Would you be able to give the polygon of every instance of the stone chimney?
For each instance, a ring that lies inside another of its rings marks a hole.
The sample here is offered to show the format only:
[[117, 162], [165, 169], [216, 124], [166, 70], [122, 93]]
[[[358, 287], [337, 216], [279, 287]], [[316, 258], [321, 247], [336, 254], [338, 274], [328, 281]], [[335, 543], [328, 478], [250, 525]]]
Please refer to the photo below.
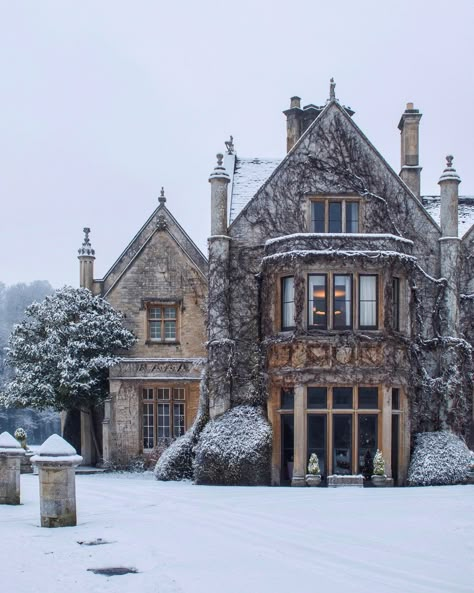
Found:
[[398, 127], [401, 132], [401, 169], [400, 176], [402, 179], [412, 191], [416, 197], [420, 199], [420, 190], [421, 168], [419, 165], [419, 123], [422, 116], [418, 109], [415, 109], [413, 103], [407, 103], [406, 109], [401, 118]]
[[80, 288], [87, 288], [92, 291], [93, 287], [93, 283], [95, 252], [90, 242], [89, 236], [90, 228], [85, 227], [83, 230], [84, 234], [84, 238], [82, 246], [78, 251], [78, 257], [80, 264]]
[[287, 119], [287, 152], [289, 152], [297, 141], [301, 135], [301, 124], [302, 116], [301, 101], [300, 97], [295, 96], [290, 98], [290, 108], [283, 112]]

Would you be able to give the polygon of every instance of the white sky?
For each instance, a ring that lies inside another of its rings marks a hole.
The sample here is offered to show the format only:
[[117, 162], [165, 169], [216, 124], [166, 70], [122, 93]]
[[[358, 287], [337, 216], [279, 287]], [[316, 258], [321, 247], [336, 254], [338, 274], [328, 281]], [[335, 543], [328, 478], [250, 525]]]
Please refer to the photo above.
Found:
[[284, 111], [295, 93], [306, 103], [323, 104], [329, 95], [329, 77], [335, 76], [337, 98], [357, 111], [354, 119], [390, 163], [399, 171], [399, 118], [409, 100], [422, 111], [421, 134], [422, 193], [438, 193], [437, 181], [449, 152], [455, 155], [455, 165], [463, 181], [459, 192], [474, 195], [473, 139], [474, 135], [473, 0], [394, 0], [328, 1], [304, 0], [294, 4], [277, 0], [260, 0], [177, 2], [102, 0], [25, 0], [21, 2], [0, 1], [0, 278], [5, 284], [46, 278], [55, 286], [78, 283], [77, 250], [82, 241], [82, 228], [89, 225], [96, 258], [95, 277], [103, 276], [156, 207], [160, 188], [164, 184], [170, 210], [204, 252], [209, 228], [209, 174], [215, 165], [215, 153], [224, 149], [223, 143], [232, 133], [239, 156], [284, 156], [286, 139]]

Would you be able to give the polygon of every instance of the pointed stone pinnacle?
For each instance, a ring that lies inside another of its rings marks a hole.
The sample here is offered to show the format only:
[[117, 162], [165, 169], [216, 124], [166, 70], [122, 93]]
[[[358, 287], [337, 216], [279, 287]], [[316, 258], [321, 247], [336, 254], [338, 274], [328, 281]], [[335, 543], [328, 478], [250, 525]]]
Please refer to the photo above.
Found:
[[159, 201], [160, 204], [164, 204], [166, 203], [166, 199], [164, 190], [164, 186], [163, 188], [162, 186], [160, 194]]

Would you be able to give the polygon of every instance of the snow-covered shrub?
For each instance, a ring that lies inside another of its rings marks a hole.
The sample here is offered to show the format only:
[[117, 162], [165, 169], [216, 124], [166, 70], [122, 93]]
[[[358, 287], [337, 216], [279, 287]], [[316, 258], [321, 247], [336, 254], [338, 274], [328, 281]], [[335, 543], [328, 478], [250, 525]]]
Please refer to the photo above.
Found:
[[385, 474], [385, 462], [382, 454], [381, 451], [377, 449], [376, 453], [374, 457], [373, 466], [373, 475], [384, 476]]
[[157, 462], [154, 470], [154, 474], [157, 480], [166, 481], [177, 481], [187, 479], [192, 479], [193, 475], [193, 468], [192, 461], [193, 455], [194, 435], [192, 429], [172, 443], [162, 454]]
[[408, 473], [408, 484], [412, 486], [446, 485], [462, 483], [466, 476], [470, 461], [470, 454], [469, 450], [463, 441], [451, 432], [444, 431], [442, 432], [422, 433], [416, 434], [415, 446]]
[[242, 405], [231, 409], [217, 419], [208, 423], [202, 432], [195, 448], [194, 473], [194, 478], [197, 484], [247, 485], [264, 485], [270, 483], [270, 467], [272, 436], [271, 428], [261, 409], [248, 405]]
[[307, 471], [308, 471], [308, 474], [314, 475], [318, 475], [321, 473], [320, 470], [319, 461], [318, 457], [316, 453], [312, 453], [309, 459]]
[[474, 451], [470, 450], [472, 451], [469, 451], [470, 458], [469, 459], [469, 471], [474, 472]]

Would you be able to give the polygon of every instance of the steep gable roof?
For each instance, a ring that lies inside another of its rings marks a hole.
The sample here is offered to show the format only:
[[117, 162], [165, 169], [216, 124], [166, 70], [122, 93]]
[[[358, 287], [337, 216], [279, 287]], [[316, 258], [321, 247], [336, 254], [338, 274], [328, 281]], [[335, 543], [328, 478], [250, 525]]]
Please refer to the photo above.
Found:
[[226, 169], [231, 175], [230, 197], [229, 204], [229, 214], [228, 219], [230, 224], [235, 220], [241, 211], [252, 198], [280, 163], [282, 158], [241, 158], [236, 155], [226, 155], [225, 163]]
[[[459, 196], [458, 213], [459, 237], [462, 238], [467, 234], [474, 224], [474, 196]], [[441, 200], [439, 195], [428, 195], [426, 196], [422, 196], [422, 201], [425, 208], [439, 226], [440, 223], [440, 204]]]
[[103, 279], [97, 281], [102, 283], [103, 297], [108, 294], [143, 251], [157, 233], [164, 232], [173, 239], [177, 246], [187, 257], [191, 263], [199, 272], [203, 278], [207, 278], [207, 260], [199, 249], [177, 221], [165, 205], [165, 201], [162, 201], [135, 236], [106, 274]]
[[[436, 229], [439, 231], [438, 225], [424, 207], [420, 200], [414, 195], [410, 189], [393, 169], [353, 120], [350, 113], [336, 100], [330, 100], [321, 112], [307, 129], [301, 136], [292, 148], [283, 159], [275, 168], [271, 174], [267, 176], [253, 196], [241, 207], [237, 215], [232, 218], [231, 223], [232, 226], [239, 217], [248, 207], [258, 193], [262, 192], [276, 174], [285, 166], [295, 153], [301, 150], [308, 140], [322, 124], [327, 117], [334, 114], [334, 109], [343, 117], [345, 122], [352, 128], [355, 133], [362, 141], [377, 160], [383, 165], [386, 170], [403, 191], [410, 195], [418, 208]], [[248, 188], [256, 186], [259, 182], [268, 172], [263, 167], [258, 171], [261, 171], [261, 177], [254, 173], [254, 178], [252, 182], [248, 184]], [[242, 204], [244, 193], [238, 203]], [[241, 180], [241, 185], [245, 186], [244, 180]]]

